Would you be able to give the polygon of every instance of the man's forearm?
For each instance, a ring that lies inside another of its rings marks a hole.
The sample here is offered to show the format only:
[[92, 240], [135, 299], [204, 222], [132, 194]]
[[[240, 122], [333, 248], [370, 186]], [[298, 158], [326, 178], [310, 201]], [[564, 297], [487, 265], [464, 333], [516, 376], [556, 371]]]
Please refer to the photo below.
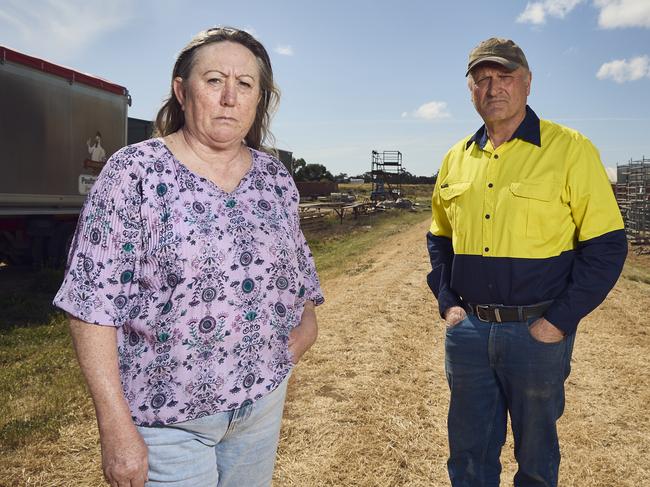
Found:
[[440, 314], [444, 320], [446, 310], [452, 307], [460, 305], [461, 301], [456, 292], [452, 290], [450, 286], [451, 278], [451, 271], [454, 255], [452, 244], [449, 238], [434, 236], [431, 232], [427, 232], [427, 245], [432, 269], [427, 278], [428, 285], [438, 300]]
[[585, 316], [600, 304], [614, 285], [620, 274], [627, 254], [627, 243], [624, 230], [618, 230], [580, 243], [578, 247], [569, 284], [562, 295], [558, 296], [545, 314], [545, 318], [566, 334], [570, 334], [576, 331], [579, 320]]

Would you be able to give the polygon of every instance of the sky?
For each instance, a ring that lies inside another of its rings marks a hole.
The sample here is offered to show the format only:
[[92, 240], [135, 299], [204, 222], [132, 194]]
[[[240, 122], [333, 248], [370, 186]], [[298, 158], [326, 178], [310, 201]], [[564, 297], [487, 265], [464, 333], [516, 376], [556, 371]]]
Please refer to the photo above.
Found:
[[437, 171], [446, 152], [454, 143], [477, 130], [483, 124], [472, 105], [465, 77], [468, 53], [480, 41], [493, 36], [512, 38], [524, 50], [534, 77], [529, 104], [541, 118], [552, 120], [581, 131], [596, 144], [606, 168], [650, 156], [650, 0], [546, 0], [529, 2], [513, 0], [379, 0], [277, 1], [139, 0], [0, 0], [0, 45], [127, 86], [133, 100], [128, 116], [152, 120], [169, 92], [171, 72], [177, 54], [199, 30], [222, 24], [248, 30], [264, 44], [271, 56], [276, 81], [283, 95], [272, 125], [277, 147], [294, 152], [294, 157], [325, 165], [334, 174], [358, 175], [371, 169], [371, 151], [401, 150], [405, 169], [416, 175], [431, 175]]

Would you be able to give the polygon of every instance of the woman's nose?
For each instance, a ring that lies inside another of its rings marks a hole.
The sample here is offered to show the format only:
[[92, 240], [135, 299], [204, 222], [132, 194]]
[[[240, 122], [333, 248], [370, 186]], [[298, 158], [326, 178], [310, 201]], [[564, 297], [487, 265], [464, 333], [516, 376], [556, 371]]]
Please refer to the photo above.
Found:
[[226, 82], [223, 89], [221, 99], [221, 104], [224, 106], [235, 106], [236, 102], [236, 90], [234, 84], [230, 82]]

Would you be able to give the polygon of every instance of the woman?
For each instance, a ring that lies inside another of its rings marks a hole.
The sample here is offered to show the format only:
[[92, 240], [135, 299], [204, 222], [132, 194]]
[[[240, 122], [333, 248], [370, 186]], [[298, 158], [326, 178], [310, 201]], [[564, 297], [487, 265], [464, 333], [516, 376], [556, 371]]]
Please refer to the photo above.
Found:
[[69, 313], [74, 346], [96, 408], [105, 478], [114, 486], [166, 485], [181, 486], [270, 486], [287, 383], [291, 368], [316, 339], [317, 327], [314, 306], [324, 302], [310, 252], [298, 225], [298, 194], [290, 175], [278, 161], [259, 149], [268, 134], [270, 114], [278, 99], [268, 55], [263, 46], [244, 30], [216, 28], [199, 33], [179, 55], [172, 74], [171, 95], [156, 117], [157, 138], [124, 148], [109, 159], [85, 204], [70, 253], [66, 276], [54, 303]]

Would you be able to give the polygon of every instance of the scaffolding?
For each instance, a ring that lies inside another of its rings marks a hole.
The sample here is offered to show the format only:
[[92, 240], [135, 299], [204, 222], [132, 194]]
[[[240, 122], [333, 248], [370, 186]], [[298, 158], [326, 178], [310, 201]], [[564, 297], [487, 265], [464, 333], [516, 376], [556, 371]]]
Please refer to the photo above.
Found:
[[372, 184], [371, 201], [383, 201], [389, 199], [397, 200], [402, 194], [402, 178], [404, 170], [402, 164], [402, 153], [399, 151], [386, 151], [380, 152], [372, 150], [372, 163], [371, 170]]
[[642, 156], [642, 160], [631, 160], [627, 164], [617, 165], [617, 180], [615, 188], [616, 198], [622, 213], [628, 238], [632, 244], [650, 244], [650, 160]]

